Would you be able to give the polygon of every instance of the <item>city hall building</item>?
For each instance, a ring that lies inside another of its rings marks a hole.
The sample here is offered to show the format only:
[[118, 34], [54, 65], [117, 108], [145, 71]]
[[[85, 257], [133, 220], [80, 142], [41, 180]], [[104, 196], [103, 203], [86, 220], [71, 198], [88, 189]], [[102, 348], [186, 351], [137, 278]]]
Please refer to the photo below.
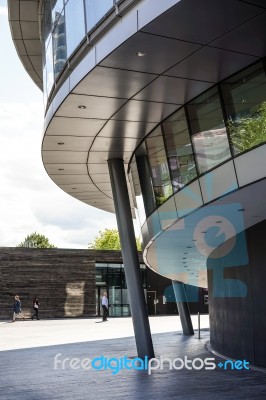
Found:
[[141, 226], [144, 262], [154, 272], [172, 281], [185, 335], [193, 332], [186, 302], [193, 299], [195, 292], [186, 288], [209, 287], [210, 336], [211, 346], [216, 352], [232, 358], [248, 359], [252, 365], [266, 366], [265, 238], [266, 104], [266, 81], [265, 68], [266, 46], [266, 3], [261, 0], [16, 0], [9, 0], [9, 17], [13, 40], [22, 63], [33, 80], [44, 93], [45, 111], [42, 151], [43, 162], [49, 176], [66, 193], [87, 204], [116, 214], [121, 241], [123, 261], [139, 357], [154, 356], [132, 220], [137, 217]]

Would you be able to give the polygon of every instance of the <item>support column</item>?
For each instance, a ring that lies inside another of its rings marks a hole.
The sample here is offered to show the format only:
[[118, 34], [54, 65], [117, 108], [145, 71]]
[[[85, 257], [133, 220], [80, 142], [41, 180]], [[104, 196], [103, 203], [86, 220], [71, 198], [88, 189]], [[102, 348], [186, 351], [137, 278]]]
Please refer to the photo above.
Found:
[[148, 216], [153, 212], [156, 207], [153, 188], [152, 186], [151, 177], [151, 173], [149, 169], [149, 165], [147, 155], [143, 155], [141, 156], [136, 156], [136, 161], [138, 172], [141, 189], [144, 205], [146, 216]]
[[183, 333], [183, 335], [190, 336], [190, 335], [194, 335], [194, 332], [192, 323], [186, 295], [185, 286], [183, 283], [176, 281], [172, 281], [173, 288], [176, 300], [178, 311], [180, 317]]
[[108, 163], [113, 196], [120, 240], [123, 260], [124, 265], [133, 323], [138, 356], [142, 360], [146, 355], [150, 358], [154, 358], [154, 353], [144, 293], [143, 286], [141, 278], [139, 262], [134, 230], [126, 180], [124, 168], [124, 164], [122, 159], [110, 159]]

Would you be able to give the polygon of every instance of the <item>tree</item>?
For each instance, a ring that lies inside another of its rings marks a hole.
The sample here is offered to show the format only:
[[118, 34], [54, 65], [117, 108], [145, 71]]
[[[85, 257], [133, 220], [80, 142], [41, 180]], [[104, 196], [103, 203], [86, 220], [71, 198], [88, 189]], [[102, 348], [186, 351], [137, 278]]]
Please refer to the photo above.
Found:
[[227, 128], [236, 154], [249, 149], [266, 141], [266, 102], [262, 102], [261, 104], [253, 107], [250, 111], [249, 115], [240, 117], [236, 121], [230, 120], [227, 123]]
[[[94, 240], [88, 247], [91, 249], [100, 250], [121, 250], [121, 246], [120, 241], [119, 234], [117, 229], [105, 229], [104, 231], [100, 231], [99, 234]], [[141, 251], [141, 245], [140, 240], [136, 237], [136, 242], [138, 251]]]
[[23, 242], [22, 242], [16, 247], [21, 247], [40, 248], [55, 248], [55, 246], [49, 242], [49, 239], [43, 235], [42, 235], [35, 232], [26, 237]]

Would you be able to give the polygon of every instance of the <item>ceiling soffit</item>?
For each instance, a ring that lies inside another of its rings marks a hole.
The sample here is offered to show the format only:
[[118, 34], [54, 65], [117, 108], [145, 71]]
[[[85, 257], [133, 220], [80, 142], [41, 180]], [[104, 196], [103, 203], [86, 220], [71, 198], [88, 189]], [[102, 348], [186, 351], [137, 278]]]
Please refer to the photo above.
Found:
[[[213, 1], [206, 0], [203, 10], [198, 0], [188, 0], [177, 4], [149, 23], [144, 24], [145, 18], [144, 11], [139, 13], [139, 30], [105, 57], [97, 63], [90, 73], [81, 78], [71, 89], [71, 93], [61, 103], [57, 101], [50, 124], [47, 128], [43, 145], [43, 157], [46, 170], [53, 180], [60, 186], [69, 184], [78, 189], [71, 189], [71, 195], [87, 203], [109, 211], [114, 211], [108, 170], [107, 159], [116, 157], [123, 158], [126, 168], [134, 150], [144, 137], [159, 123], [185, 103], [228, 76], [249, 65], [265, 55], [266, 43], [265, 26], [259, 23], [266, 11], [262, 6], [234, 0]], [[246, 43], [245, 51], [240, 51], [233, 45], [232, 34], [235, 38], [249, 26], [249, 41], [241, 35], [241, 40]], [[93, 190], [81, 190], [81, 176], [87, 173], [93, 186]], [[258, 40], [264, 44], [258, 49], [251, 45]], [[64, 186], [65, 190], [70, 193], [68, 187]], [[141, 58], [136, 54], [142, 52]], [[97, 54], [97, 43], [94, 49]], [[69, 77], [69, 88], [72, 81]]]

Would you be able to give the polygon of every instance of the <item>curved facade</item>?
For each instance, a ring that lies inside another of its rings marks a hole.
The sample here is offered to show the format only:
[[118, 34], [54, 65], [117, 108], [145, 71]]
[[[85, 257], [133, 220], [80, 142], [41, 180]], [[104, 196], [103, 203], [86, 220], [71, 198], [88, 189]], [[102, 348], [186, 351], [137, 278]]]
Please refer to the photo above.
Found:
[[[234, 265], [247, 265], [249, 253], [244, 231], [265, 219], [266, 80], [265, 69], [266, 46], [265, 23], [266, 7], [263, 1], [214, 0], [142, 0], [136, 1], [56, 0], [36, 2], [9, 2], [11, 28], [18, 52], [25, 65], [31, 58], [17, 46], [28, 40], [29, 21], [23, 21], [23, 10], [27, 3], [33, 18], [38, 20], [42, 39], [36, 45], [42, 52], [43, 88], [46, 106], [42, 155], [46, 171], [58, 186], [72, 196], [88, 204], [117, 214], [122, 233], [128, 195], [131, 214], [139, 219], [142, 231], [145, 262], [157, 273], [187, 284], [206, 287], [209, 256], [219, 249], [215, 263], [230, 268], [229, 260], [233, 259]], [[22, 27], [26, 26], [18, 43], [15, 32], [16, 11]], [[217, 281], [220, 295], [225, 296], [221, 274]], [[126, 175], [127, 194], [118, 187]], [[124, 255], [131, 252], [129, 243], [124, 240]], [[123, 237], [132, 237], [125, 230]], [[35, 61], [41, 62], [38, 54]]]
[[60, 74], [67, 66], [68, 61], [82, 44], [86, 39], [86, 35], [90, 33], [101, 21], [107, 18], [108, 14], [115, 10], [115, 6], [118, 1], [108, 0], [101, 1], [89, 0], [56, 0], [52, 1], [47, 1], [43, 2], [41, 29], [43, 41], [43, 86], [45, 98], [47, 99], [54, 85], [57, 78]]
[[[144, 199], [142, 209], [148, 217], [157, 207], [164, 203], [173, 195], [197, 178], [205, 174], [239, 155], [265, 143], [266, 135], [263, 127], [266, 119], [266, 79], [264, 64], [260, 61], [237, 73], [216, 85], [191, 101], [167, 118], [150, 133], [135, 152], [130, 168], [133, 172], [132, 182], [137, 196], [144, 197], [140, 189], [143, 175], [141, 162], [145, 163], [144, 157], [148, 165], [152, 196], [152, 204], [148, 204], [150, 195]], [[138, 178], [134, 178], [134, 171], [139, 171]]]

